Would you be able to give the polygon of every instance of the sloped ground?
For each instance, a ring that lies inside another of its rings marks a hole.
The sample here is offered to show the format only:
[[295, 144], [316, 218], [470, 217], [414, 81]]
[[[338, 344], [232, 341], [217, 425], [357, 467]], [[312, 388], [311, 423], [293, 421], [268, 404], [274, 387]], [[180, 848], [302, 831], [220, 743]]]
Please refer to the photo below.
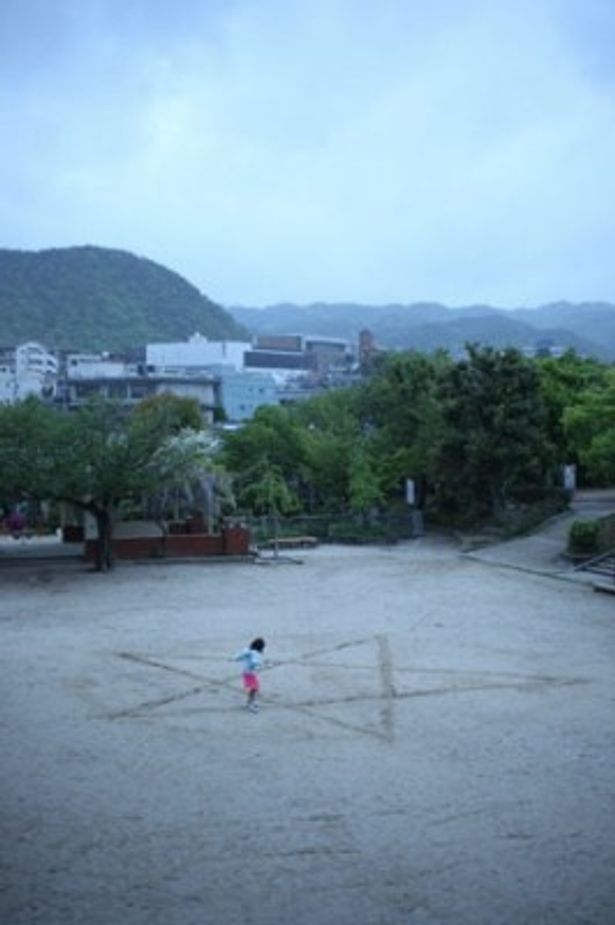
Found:
[[576, 493], [569, 510], [553, 518], [535, 532], [471, 552], [471, 557], [484, 563], [510, 567], [568, 580], [578, 581], [590, 584], [595, 580], [595, 576], [576, 571], [573, 564], [563, 556], [568, 544], [568, 536], [571, 525], [576, 520], [592, 520], [615, 514], [615, 489], [580, 491]]
[[[325, 547], [300, 553], [304, 564], [123, 566], [112, 577], [89, 574], [68, 564], [3, 567], [0, 617], [2, 851], [0, 914], [9, 925], [277, 925], [521, 925], [605, 925], [615, 920], [615, 776], [615, 605], [584, 585], [467, 558], [448, 542], [426, 538], [389, 549]], [[269, 663], [263, 677], [263, 708], [256, 717], [245, 712], [233, 653], [259, 633], [267, 637]]]

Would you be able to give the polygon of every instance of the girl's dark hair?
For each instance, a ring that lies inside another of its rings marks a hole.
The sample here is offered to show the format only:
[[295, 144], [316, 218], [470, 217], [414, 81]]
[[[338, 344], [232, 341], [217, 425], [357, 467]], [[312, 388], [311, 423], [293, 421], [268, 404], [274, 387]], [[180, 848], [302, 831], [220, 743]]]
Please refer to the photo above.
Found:
[[255, 650], [262, 652], [265, 647], [265, 640], [259, 637], [252, 641], [249, 647], [250, 649]]

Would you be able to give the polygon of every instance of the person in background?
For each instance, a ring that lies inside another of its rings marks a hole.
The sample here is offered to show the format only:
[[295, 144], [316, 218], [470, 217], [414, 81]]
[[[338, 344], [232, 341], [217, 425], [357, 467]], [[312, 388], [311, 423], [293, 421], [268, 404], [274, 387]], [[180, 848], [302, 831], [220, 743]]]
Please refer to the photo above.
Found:
[[25, 516], [17, 508], [10, 513], [6, 519], [6, 524], [14, 539], [19, 539], [21, 536], [27, 524]]

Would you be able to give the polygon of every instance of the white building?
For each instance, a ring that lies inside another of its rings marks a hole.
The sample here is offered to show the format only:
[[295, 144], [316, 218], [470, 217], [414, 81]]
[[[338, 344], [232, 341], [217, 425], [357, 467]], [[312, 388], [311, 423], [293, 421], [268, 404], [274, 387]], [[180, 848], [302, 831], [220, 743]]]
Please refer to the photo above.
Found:
[[148, 344], [146, 348], [146, 368], [148, 377], [166, 376], [181, 377], [187, 382], [188, 378], [214, 374], [220, 385], [219, 396], [220, 405], [229, 421], [238, 422], [250, 419], [258, 407], [278, 403], [275, 378], [267, 372], [245, 371], [245, 356], [252, 349], [250, 342], [220, 341], [211, 341], [197, 332], [187, 342]]
[[96, 354], [92, 353], [75, 353], [67, 355], [66, 362], [66, 375], [68, 380], [99, 378], [120, 378], [126, 376], [131, 370], [125, 360], [113, 358], [107, 353]]
[[217, 377], [210, 373], [192, 374], [194, 375], [145, 374], [135, 369], [128, 368], [124, 375], [100, 375], [93, 369], [90, 376], [82, 375], [65, 380], [64, 404], [69, 408], [78, 408], [96, 397], [118, 402], [127, 407], [134, 406], [145, 399], [167, 393], [182, 397], [195, 399], [199, 403], [204, 419], [208, 423], [213, 423], [215, 411], [219, 404], [218, 396], [219, 384]]
[[58, 374], [58, 358], [38, 342], [28, 342], [12, 350], [4, 351], [0, 364], [0, 402], [11, 403], [33, 396], [41, 398], [51, 398], [55, 391]]
[[224, 366], [239, 370], [244, 369], [244, 353], [252, 348], [250, 342], [220, 341], [210, 341], [203, 335], [196, 333], [187, 342], [147, 344], [146, 349], [146, 365], [159, 372], [196, 370]]
[[15, 351], [15, 368], [17, 376], [26, 375], [36, 376], [42, 381], [49, 379], [53, 379], [57, 377], [59, 364], [56, 356], [50, 352], [42, 345], [36, 342], [28, 342], [17, 347]]

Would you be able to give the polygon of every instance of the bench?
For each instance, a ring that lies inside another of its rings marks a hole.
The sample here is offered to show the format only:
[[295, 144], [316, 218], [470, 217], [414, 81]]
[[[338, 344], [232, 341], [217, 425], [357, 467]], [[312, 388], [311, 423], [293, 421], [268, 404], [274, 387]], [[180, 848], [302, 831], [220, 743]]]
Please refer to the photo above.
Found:
[[293, 537], [281, 537], [276, 540], [272, 539], [267, 540], [259, 544], [259, 548], [268, 549], [275, 548], [276, 544], [279, 549], [310, 548], [315, 548], [318, 544], [318, 538], [311, 536], [297, 536]]

